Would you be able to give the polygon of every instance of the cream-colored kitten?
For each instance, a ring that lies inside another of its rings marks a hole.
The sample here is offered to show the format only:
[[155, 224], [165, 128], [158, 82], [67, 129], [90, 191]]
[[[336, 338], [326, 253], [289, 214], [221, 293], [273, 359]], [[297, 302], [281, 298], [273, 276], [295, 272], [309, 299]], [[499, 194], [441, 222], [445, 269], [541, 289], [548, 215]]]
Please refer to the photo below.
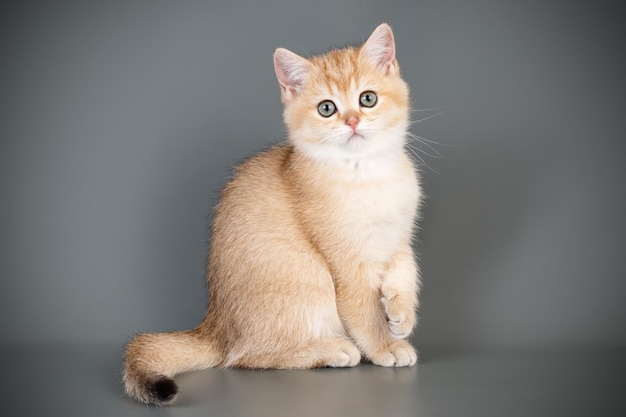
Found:
[[136, 335], [127, 346], [124, 379], [127, 394], [142, 402], [164, 405], [173, 402], [178, 389], [172, 377], [181, 372], [212, 367], [279, 368], [348, 367], [358, 365], [362, 355], [380, 366], [408, 366], [416, 364], [417, 354], [406, 340], [415, 325], [419, 279], [411, 243], [421, 192], [414, 166], [404, 149], [409, 121], [409, 95], [407, 86], [400, 76], [392, 30], [382, 23], [361, 47], [336, 50], [307, 60], [281, 47], [274, 52], [275, 69], [280, 86], [290, 144], [276, 146], [247, 160], [236, 169], [233, 179], [225, 186], [214, 216], [208, 260], [209, 306], [203, 323], [191, 331]]

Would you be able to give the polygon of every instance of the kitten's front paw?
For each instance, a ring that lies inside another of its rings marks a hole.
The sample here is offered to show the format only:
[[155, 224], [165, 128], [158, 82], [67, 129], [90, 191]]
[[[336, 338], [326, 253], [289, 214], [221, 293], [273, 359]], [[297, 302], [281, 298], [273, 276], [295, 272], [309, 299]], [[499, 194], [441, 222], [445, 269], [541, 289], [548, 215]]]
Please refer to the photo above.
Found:
[[387, 367], [402, 367], [415, 365], [417, 361], [417, 352], [409, 343], [403, 340], [398, 340], [391, 343], [388, 347], [377, 352], [369, 356], [369, 358], [374, 364]]
[[381, 300], [385, 310], [391, 335], [397, 339], [405, 339], [410, 335], [416, 323], [416, 318], [415, 311], [413, 307], [402, 302], [400, 297], [396, 296], [391, 298], [383, 297]]

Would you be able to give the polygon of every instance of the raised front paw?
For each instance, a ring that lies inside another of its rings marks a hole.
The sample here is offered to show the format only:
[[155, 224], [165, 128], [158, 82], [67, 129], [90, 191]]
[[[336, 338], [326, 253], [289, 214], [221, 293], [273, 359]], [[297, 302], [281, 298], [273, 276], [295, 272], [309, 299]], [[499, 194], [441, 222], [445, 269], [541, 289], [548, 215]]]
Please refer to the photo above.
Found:
[[417, 352], [409, 343], [403, 340], [397, 340], [392, 342], [389, 346], [376, 352], [371, 354], [369, 358], [374, 364], [387, 367], [402, 367], [415, 365], [417, 361]]
[[412, 305], [400, 297], [396, 296], [391, 298], [383, 297], [381, 301], [384, 307], [391, 336], [397, 339], [405, 339], [410, 335], [416, 323], [416, 315], [413, 305]]

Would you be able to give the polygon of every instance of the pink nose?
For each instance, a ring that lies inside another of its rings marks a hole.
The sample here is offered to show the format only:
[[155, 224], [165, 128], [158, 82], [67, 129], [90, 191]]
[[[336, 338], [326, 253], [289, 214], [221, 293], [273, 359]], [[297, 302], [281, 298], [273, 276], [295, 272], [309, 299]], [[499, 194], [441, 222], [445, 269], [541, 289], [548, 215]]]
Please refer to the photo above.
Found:
[[352, 116], [346, 120], [346, 124], [350, 126], [351, 127], [354, 132], [359, 122], [359, 119], [353, 116]]

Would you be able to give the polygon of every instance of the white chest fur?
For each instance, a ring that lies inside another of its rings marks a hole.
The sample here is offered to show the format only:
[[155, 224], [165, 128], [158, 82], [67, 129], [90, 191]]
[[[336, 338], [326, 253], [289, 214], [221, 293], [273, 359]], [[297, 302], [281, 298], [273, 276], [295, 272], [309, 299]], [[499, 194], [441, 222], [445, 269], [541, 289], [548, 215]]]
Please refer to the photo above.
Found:
[[329, 199], [327, 215], [328, 226], [333, 229], [335, 244], [343, 251], [347, 251], [365, 261], [386, 262], [399, 247], [410, 240], [421, 195], [421, 191], [415, 172], [409, 159], [405, 155], [398, 160], [351, 161], [347, 163], [343, 170], [335, 172], [336, 182], [326, 190]]

